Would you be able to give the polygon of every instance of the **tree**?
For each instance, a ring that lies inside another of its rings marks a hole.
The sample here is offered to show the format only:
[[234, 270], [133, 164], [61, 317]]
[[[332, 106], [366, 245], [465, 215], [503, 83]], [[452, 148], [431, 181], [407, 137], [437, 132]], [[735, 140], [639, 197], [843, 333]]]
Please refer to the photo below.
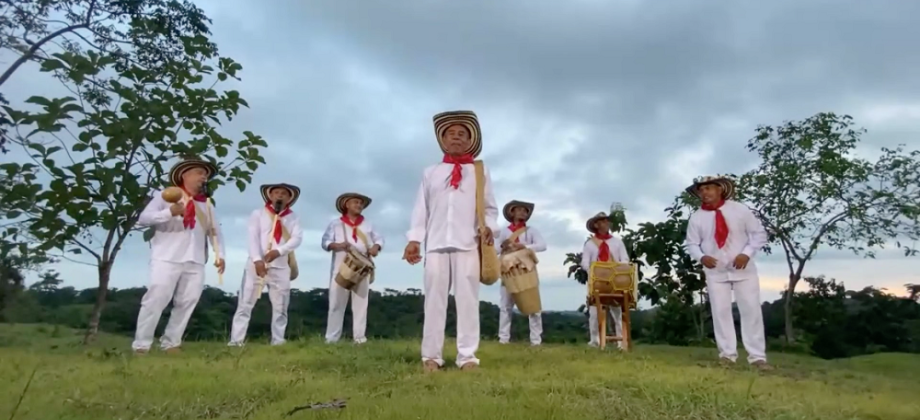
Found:
[[[165, 56], [152, 71], [140, 64], [141, 59], [155, 53], [139, 47], [130, 52], [130, 59], [124, 59], [125, 52], [99, 53], [91, 49], [83, 53], [68, 51], [53, 54], [42, 62], [41, 72], [56, 72], [75, 95], [58, 98], [31, 97], [25, 102], [39, 106], [39, 111], [26, 111], [3, 107], [17, 128], [13, 141], [31, 152], [32, 162], [0, 165], [8, 176], [26, 178], [26, 186], [13, 189], [0, 189], [0, 199], [9, 210], [4, 216], [7, 220], [21, 217], [44, 250], [54, 249], [73, 254], [87, 253], [93, 257], [98, 271], [99, 287], [85, 337], [86, 342], [92, 341], [98, 330], [112, 266], [125, 240], [135, 230], [135, 224], [153, 189], [163, 186], [165, 169], [170, 160], [183, 156], [195, 156], [207, 159], [219, 167], [218, 175], [209, 186], [211, 191], [231, 181], [243, 192], [253, 173], [265, 161], [258, 150], [268, 146], [263, 139], [247, 131], [242, 140], [235, 142], [217, 132], [221, 115], [231, 120], [246, 103], [235, 90], [219, 92], [213, 88], [219, 83], [235, 76], [243, 68], [230, 58], [217, 56], [216, 46], [202, 35], [181, 36], [184, 51], [178, 56]], [[130, 33], [143, 34], [150, 30], [146, 21], [131, 21]], [[38, 141], [37, 135], [47, 135], [47, 142]], [[227, 159], [232, 149], [236, 149], [234, 158]], [[47, 185], [39, 183], [40, 178], [48, 180]]]
[[[0, 88], [8, 81], [17, 70], [30, 61], [42, 63], [50, 58], [56, 50], [77, 53], [88, 49], [105, 56], [117, 56], [149, 71], [160, 73], [166, 62], [178, 59], [184, 55], [185, 47], [182, 41], [182, 36], [206, 36], [210, 34], [208, 26], [210, 21], [199, 8], [189, 1], [161, 0], [54, 0], [5, 0], [0, 17], [0, 50], [17, 57], [0, 74]], [[7, 115], [0, 113], [0, 150], [5, 152], [4, 145], [7, 141], [7, 127], [12, 123]], [[0, 93], [0, 106], [9, 104]]]
[[910, 283], [904, 285], [908, 293], [908, 299], [914, 301], [920, 300], [920, 284], [914, 284]]
[[[854, 151], [865, 130], [853, 128], [852, 118], [831, 113], [820, 113], [802, 121], [787, 122], [780, 126], [761, 126], [756, 129], [756, 135], [748, 142], [747, 149], [758, 154], [762, 160], [760, 165], [742, 176], [737, 187], [764, 225], [773, 244], [779, 244], [784, 250], [789, 273], [788, 284], [785, 294], [785, 335], [788, 342], [794, 341], [792, 306], [796, 287], [806, 266], [821, 245], [840, 250], [849, 250], [858, 255], [874, 257], [875, 249], [884, 247], [886, 241], [907, 238], [916, 241], [920, 236], [920, 163], [920, 151], [905, 152], [903, 146], [893, 149], [882, 148], [880, 157], [874, 162], [855, 157]], [[903, 249], [907, 256], [916, 255], [917, 250], [905, 245]]]

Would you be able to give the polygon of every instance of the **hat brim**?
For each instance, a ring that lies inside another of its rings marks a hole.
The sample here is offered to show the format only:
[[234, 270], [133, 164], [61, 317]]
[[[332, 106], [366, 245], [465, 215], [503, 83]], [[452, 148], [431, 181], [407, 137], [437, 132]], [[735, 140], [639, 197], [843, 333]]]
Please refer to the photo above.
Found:
[[372, 203], [372, 199], [367, 196], [357, 193], [344, 193], [337, 198], [335, 204], [336, 209], [339, 213], [344, 214], [347, 212], [345, 205], [348, 200], [355, 198], [359, 199], [363, 201], [363, 207], [366, 209]]
[[610, 218], [609, 217], [609, 215], [603, 214], [599, 214], [587, 220], [586, 224], [586, 228], [589, 232], [594, 233], [596, 233], [596, 228], [595, 230], [594, 225], [597, 221]]
[[703, 185], [719, 185], [722, 189], [722, 200], [728, 200], [733, 198], [736, 190], [734, 182], [727, 178], [718, 178], [699, 182], [695, 182], [690, 186], [686, 188], [686, 192], [700, 200], [702, 199], [698, 189]]
[[282, 188], [288, 190], [291, 196], [291, 200], [286, 207], [290, 208], [296, 203], [299, 198], [301, 191], [299, 187], [290, 184], [282, 183], [277, 184], [265, 184], [260, 187], [261, 194], [264, 202], [267, 203], [271, 203], [270, 196], [271, 190], [278, 188]]
[[210, 180], [217, 174], [217, 167], [209, 162], [202, 160], [184, 160], [177, 163], [169, 170], [169, 178], [171, 183], [176, 186], [181, 187], [183, 186], [182, 175], [187, 171], [194, 168], [203, 168], [208, 172], [207, 179]]
[[470, 111], [449, 111], [437, 114], [433, 117], [433, 121], [437, 140], [442, 152], [447, 153], [448, 149], [442, 140], [442, 135], [450, 126], [459, 125], [466, 127], [470, 134], [471, 142], [469, 148], [463, 153], [472, 155], [474, 158], [480, 155], [482, 148], [482, 141], [481, 130], [478, 118], [474, 112]]
[[528, 214], [525, 220], [525, 222], [529, 220], [533, 213], [535, 205], [532, 203], [525, 202], [513, 200], [504, 206], [502, 212], [505, 219], [509, 222], [513, 222], [513, 217], [511, 213], [514, 208], [519, 207], [523, 207], [528, 210]]

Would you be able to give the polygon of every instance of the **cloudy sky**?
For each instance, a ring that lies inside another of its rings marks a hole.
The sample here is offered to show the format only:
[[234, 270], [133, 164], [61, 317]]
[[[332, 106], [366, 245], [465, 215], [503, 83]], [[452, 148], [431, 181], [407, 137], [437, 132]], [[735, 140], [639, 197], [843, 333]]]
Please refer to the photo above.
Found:
[[[480, 117], [484, 135], [483, 158], [491, 170], [499, 205], [516, 198], [537, 203], [531, 224], [541, 230], [550, 245], [539, 265], [545, 309], [573, 310], [583, 302], [585, 288], [564, 277], [564, 253], [580, 250], [585, 237], [584, 220], [618, 200], [626, 205], [630, 223], [662, 220], [665, 208], [695, 175], [746, 171], [758, 161], [743, 148], [758, 124], [776, 124], [826, 111], [851, 114], [868, 130], [860, 153], [870, 156], [882, 146], [919, 146], [920, 55], [914, 53], [920, 30], [916, 25], [920, 2], [898, 0], [856, 1], [678, 1], [674, 0], [570, 1], [405, 0], [394, 2], [335, 0], [254, 2], [209, 0], [198, 3], [214, 21], [213, 33], [222, 53], [244, 64], [243, 82], [233, 85], [252, 106], [221, 130], [230, 137], [249, 129], [268, 139], [267, 165], [259, 170], [253, 183], [286, 182], [302, 186], [304, 193], [296, 209], [305, 225], [304, 243], [297, 252], [302, 274], [294, 286], [303, 289], [327, 286], [331, 258], [319, 248], [321, 233], [335, 215], [334, 198], [344, 191], [357, 191], [375, 198], [366, 213], [389, 241], [378, 261], [377, 288], [422, 288], [422, 269], [401, 261], [410, 211], [423, 168], [441, 159], [431, 126], [431, 115], [444, 110], [473, 109]], [[868, 261], [845, 253], [820, 252], [805, 272], [836, 277], [852, 289], [874, 284], [901, 294], [905, 282], [919, 283], [918, 263], [892, 251]], [[222, 289], [232, 293], [238, 289], [246, 256], [244, 238], [247, 214], [261, 204], [257, 189], [223, 188], [215, 194], [228, 245], [228, 269]], [[145, 286], [148, 248], [139, 235], [130, 239], [114, 268], [113, 287]], [[47, 79], [28, 68], [19, 71], [3, 90], [13, 102], [37, 91], [54, 90]], [[779, 256], [759, 259], [764, 300], [777, 298], [787, 274]], [[58, 267], [69, 285], [89, 288], [96, 280], [95, 267], [65, 262]], [[498, 302], [498, 286], [482, 288], [482, 300]], [[217, 286], [216, 272], [209, 267], [207, 283]], [[0, 159], [16, 159], [17, 151]]]

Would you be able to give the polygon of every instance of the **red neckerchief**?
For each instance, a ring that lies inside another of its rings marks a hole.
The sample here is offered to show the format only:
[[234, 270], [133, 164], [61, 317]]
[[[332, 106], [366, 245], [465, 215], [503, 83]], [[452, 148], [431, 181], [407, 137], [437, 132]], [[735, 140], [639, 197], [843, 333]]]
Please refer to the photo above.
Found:
[[[275, 222], [272, 232], [276, 243], [280, 243], [282, 236], [283, 231], [281, 218], [291, 213], [290, 208], [286, 208], [282, 210]], [[270, 203], [266, 203], [265, 207], [272, 215], [276, 214], [273, 205]]]
[[187, 200], [185, 211], [183, 217], [183, 226], [187, 229], [194, 229], [196, 224], [196, 208], [194, 202], [195, 201], [206, 203], [207, 202], [207, 198], [204, 194], [192, 195], [183, 187], [181, 187], [184, 192], [189, 196], [192, 196], [192, 200]]
[[467, 154], [456, 157], [445, 154], [443, 159], [443, 163], [454, 164], [450, 180], [450, 184], [454, 189], [458, 189], [462, 178], [462, 164], [472, 164], [474, 161], [472, 155]]
[[610, 233], [600, 234], [595, 233], [593, 236], [601, 241], [599, 248], [598, 261], [604, 262], [609, 261], [611, 256], [609, 247], [605, 240], [612, 239], [612, 235]]
[[353, 231], [352, 232], [352, 237], [356, 244], [358, 239], [357, 234], [357, 230], [358, 226], [362, 223], [364, 219], [363, 215], [359, 215], [353, 223], [347, 215], [343, 215], [340, 219], [345, 225], [352, 227]]
[[[513, 223], [508, 226], [508, 229], [513, 233], [520, 229], [522, 229], [526, 227], [526, 222], [521, 222], [519, 223]], [[516, 244], [520, 242], [520, 234], [515, 240]]]
[[723, 214], [720, 209], [726, 202], [722, 200], [713, 205], [702, 204], [701, 209], [715, 212], [715, 239], [720, 250], [726, 243], [729, 232], [728, 226]]

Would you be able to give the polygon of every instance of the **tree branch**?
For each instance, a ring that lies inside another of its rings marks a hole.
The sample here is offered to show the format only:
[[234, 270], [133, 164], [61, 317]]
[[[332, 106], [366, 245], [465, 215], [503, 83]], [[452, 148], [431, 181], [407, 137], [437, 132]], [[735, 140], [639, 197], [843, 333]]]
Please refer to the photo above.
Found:
[[82, 23], [62, 28], [46, 36], [31, 46], [28, 51], [17, 59], [0, 77], [0, 87], [4, 84], [20, 66], [33, 57], [36, 52], [47, 42], [65, 33], [79, 29], [83, 29], [88, 27], [87, 23]]

